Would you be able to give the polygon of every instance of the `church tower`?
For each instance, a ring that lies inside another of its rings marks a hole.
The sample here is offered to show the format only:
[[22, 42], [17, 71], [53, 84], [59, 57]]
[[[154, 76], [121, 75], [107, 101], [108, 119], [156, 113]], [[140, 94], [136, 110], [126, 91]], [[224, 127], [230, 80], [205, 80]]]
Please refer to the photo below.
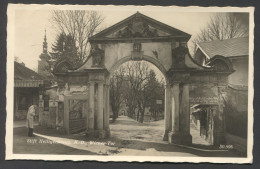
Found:
[[45, 28], [45, 33], [43, 45], [43, 53], [46, 54], [47, 54], [47, 50], [48, 46], [46, 35], [46, 30]]
[[49, 54], [48, 53], [48, 46], [46, 34], [46, 30], [45, 28], [45, 32], [43, 44], [43, 48], [42, 52], [39, 57], [41, 59], [38, 62], [38, 73], [44, 77], [46, 78], [50, 78], [52, 77], [51, 70], [50, 60], [51, 58]]

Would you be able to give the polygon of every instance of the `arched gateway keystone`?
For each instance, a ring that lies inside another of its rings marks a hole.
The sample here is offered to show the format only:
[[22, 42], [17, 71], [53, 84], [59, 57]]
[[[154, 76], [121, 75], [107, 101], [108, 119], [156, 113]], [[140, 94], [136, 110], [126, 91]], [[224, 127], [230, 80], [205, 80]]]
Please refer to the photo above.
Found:
[[[203, 90], [211, 90], [214, 95], [213, 101], [206, 103], [215, 105], [216, 109], [213, 114], [214, 118], [214, 131], [213, 129], [214, 144], [218, 144], [222, 142], [224, 129], [223, 122], [223, 98], [225, 95], [225, 88], [227, 85], [227, 76], [233, 72], [232, 65], [227, 58], [221, 56], [217, 56], [210, 60], [208, 65], [201, 66], [192, 59], [188, 51], [187, 42], [190, 39], [191, 35], [155, 20], [138, 12], [137, 13], [114, 25], [89, 38], [91, 45], [91, 50], [90, 54], [83, 65], [76, 69], [69, 69], [68, 62], [58, 63], [54, 69], [54, 73], [58, 78], [60, 89], [64, 88], [65, 84], [67, 91], [64, 98], [64, 126], [68, 134], [72, 128], [71, 127], [69, 111], [69, 99], [86, 99], [86, 104], [84, 110], [86, 120], [84, 123], [87, 134], [102, 138], [109, 137], [109, 116], [110, 112], [109, 95], [109, 75], [119, 66], [123, 63], [130, 60], [138, 61], [143, 60], [147, 61], [155, 65], [164, 75], [166, 80], [165, 91], [165, 131], [163, 139], [175, 144], [191, 144], [192, 140], [190, 133], [190, 104], [194, 104], [203, 102], [203, 95], [199, 97], [200, 93], [194, 96], [192, 94], [197, 87], [206, 86]], [[85, 92], [75, 92], [77, 87], [81, 87], [85, 85]]]

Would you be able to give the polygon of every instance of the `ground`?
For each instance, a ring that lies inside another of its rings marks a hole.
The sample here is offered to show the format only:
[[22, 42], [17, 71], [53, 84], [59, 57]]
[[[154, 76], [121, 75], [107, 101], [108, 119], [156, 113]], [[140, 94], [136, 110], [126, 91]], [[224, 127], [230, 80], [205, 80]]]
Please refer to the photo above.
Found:
[[[174, 145], [162, 140], [164, 129], [164, 121], [162, 120], [153, 122], [139, 123], [125, 116], [120, 116], [115, 123], [110, 123], [111, 137], [103, 140], [86, 137], [84, 133], [65, 135], [54, 129], [48, 129], [36, 124], [34, 128], [35, 136], [31, 138], [27, 137], [27, 128], [23, 124], [23, 122], [16, 122], [14, 126], [14, 131], [13, 152], [16, 154], [76, 154], [94, 155], [143, 155], [150, 156], [148, 155], [157, 156], [187, 156], [191, 157], [194, 156], [217, 157], [239, 157], [240, 155], [235, 152], [228, 150], [220, 150], [216, 147], [204, 145], [197, 146], [204, 140], [198, 137], [194, 137], [193, 142], [196, 142], [191, 146]], [[191, 134], [196, 134], [195, 128], [191, 128]]]

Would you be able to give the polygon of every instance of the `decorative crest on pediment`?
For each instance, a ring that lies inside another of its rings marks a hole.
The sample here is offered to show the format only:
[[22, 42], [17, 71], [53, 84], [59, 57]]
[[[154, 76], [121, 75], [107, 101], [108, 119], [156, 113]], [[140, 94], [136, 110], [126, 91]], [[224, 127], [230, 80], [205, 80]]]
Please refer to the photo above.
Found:
[[142, 18], [138, 17], [134, 19], [133, 18], [132, 22], [131, 22], [124, 28], [115, 33], [114, 36], [118, 38], [128, 38], [145, 37], [155, 37], [159, 36], [158, 31], [158, 30], [148, 25]]

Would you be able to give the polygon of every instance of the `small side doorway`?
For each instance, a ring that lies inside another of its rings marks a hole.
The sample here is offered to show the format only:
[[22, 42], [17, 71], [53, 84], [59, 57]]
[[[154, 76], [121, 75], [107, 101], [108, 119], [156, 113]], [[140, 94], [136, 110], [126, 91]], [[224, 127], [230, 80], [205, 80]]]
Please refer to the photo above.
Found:
[[204, 105], [203, 104], [200, 114], [200, 136], [204, 138], [210, 145], [212, 145], [214, 144], [214, 140], [213, 136], [214, 126], [213, 113], [212, 106]]
[[214, 145], [214, 112], [215, 112], [217, 108], [216, 105], [209, 105], [203, 104], [199, 104], [195, 106], [193, 106], [193, 111], [191, 115], [192, 116], [191, 119], [196, 123], [195, 125], [196, 127], [199, 131], [199, 136], [209, 144], [207, 145]]

